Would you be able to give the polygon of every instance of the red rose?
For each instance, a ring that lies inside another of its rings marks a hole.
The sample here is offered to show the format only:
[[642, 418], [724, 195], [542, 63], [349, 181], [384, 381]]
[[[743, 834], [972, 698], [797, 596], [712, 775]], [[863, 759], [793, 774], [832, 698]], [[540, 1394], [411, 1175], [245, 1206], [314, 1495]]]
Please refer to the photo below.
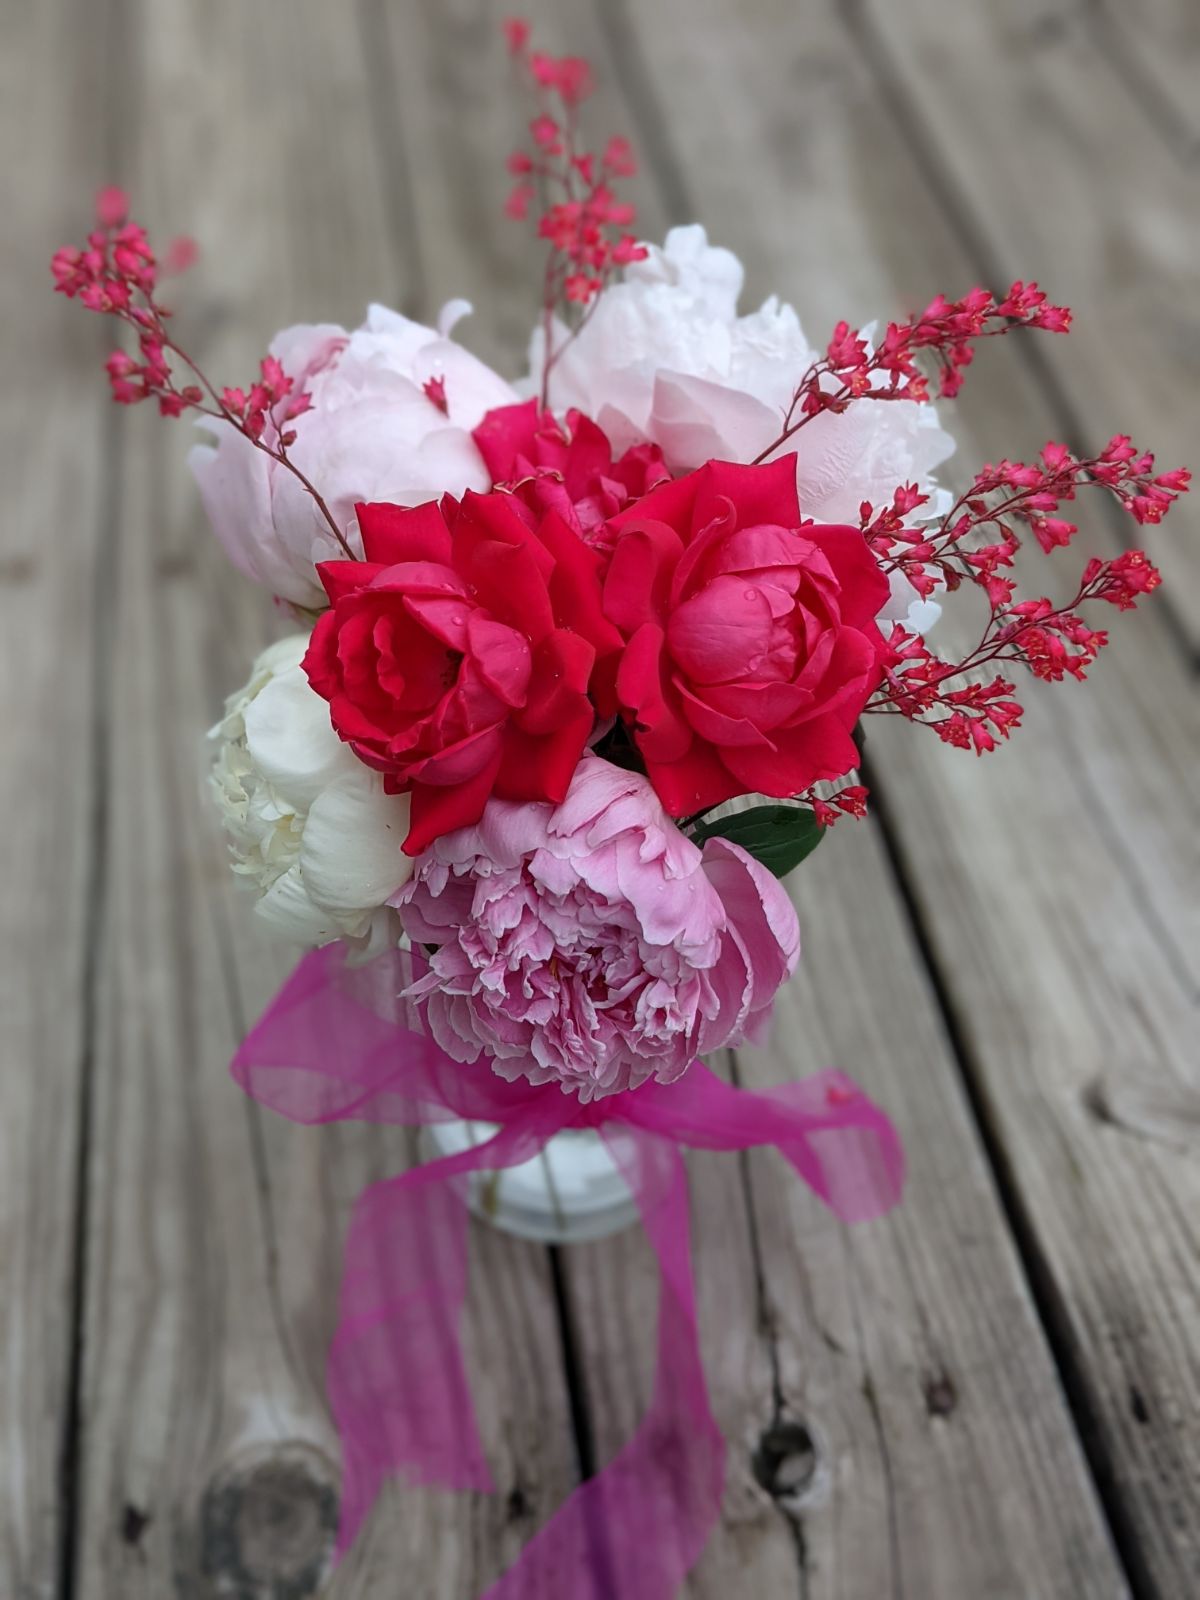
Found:
[[333, 727], [365, 763], [383, 772], [390, 792], [411, 792], [411, 827], [403, 849], [413, 856], [446, 831], [478, 821], [490, 794], [513, 800], [562, 800], [595, 721], [587, 690], [595, 662], [620, 647], [620, 634], [601, 614], [598, 557], [554, 514], [529, 527], [507, 495], [468, 493], [460, 504], [451, 497], [414, 508], [376, 504], [357, 507], [366, 560], [320, 563], [317, 569], [332, 606], [317, 621], [303, 666], [315, 690], [329, 701]]
[[793, 455], [758, 467], [715, 462], [661, 487], [611, 521], [616, 540], [604, 585], [604, 611], [628, 640], [617, 671], [616, 694], [656, 789], [671, 815], [685, 815], [749, 791], [784, 797], [804, 792], [814, 781], [840, 777], [858, 761], [851, 730], [881, 675], [882, 639], [874, 619], [889, 597], [889, 584], [856, 527], [801, 525]]
[[575, 409], [568, 412], [565, 429], [550, 413], [541, 411], [536, 400], [490, 410], [471, 434], [496, 485], [505, 487], [536, 516], [554, 509], [588, 544], [602, 545], [608, 520], [669, 476], [660, 448], [647, 442], [633, 447], [614, 462], [611, 443], [596, 423]]

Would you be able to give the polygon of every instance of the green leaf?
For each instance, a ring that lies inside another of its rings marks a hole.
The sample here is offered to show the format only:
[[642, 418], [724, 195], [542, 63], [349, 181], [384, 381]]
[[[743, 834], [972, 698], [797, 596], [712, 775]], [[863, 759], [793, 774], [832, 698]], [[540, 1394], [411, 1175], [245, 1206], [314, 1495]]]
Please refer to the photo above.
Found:
[[739, 845], [780, 879], [797, 867], [820, 843], [825, 830], [818, 825], [811, 809], [792, 805], [773, 805], [757, 807], [698, 825], [692, 835], [698, 846], [710, 837], [723, 837]]

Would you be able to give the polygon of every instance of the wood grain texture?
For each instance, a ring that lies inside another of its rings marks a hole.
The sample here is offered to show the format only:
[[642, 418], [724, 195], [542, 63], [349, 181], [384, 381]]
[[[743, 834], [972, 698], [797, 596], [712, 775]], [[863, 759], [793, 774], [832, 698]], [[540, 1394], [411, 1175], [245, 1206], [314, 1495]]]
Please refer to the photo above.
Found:
[[[399, 1571], [420, 1595], [474, 1594], [499, 1573], [573, 1481], [574, 1461], [545, 1254], [480, 1230], [474, 1262], [468, 1336], [485, 1439], [501, 1491], [494, 1497], [388, 1494], [353, 1556], [325, 1583], [338, 1491], [337, 1450], [322, 1391], [324, 1356], [334, 1320], [342, 1234], [352, 1200], [369, 1179], [403, 1167], [412, 1151], [406, 1134], [366, 1129], [300, 1130], [259, 1112], [232, 1088], [224, 1068], [238, 1039], [295, 957], [258, 933], [248, 904], [233, 894], [202, 784], [200, 733], [268, 634], [268, 607], [227, 564], [202, 524], [178, 435], [165, 439], [156, 418], [133, 416], [122, 436], [115, 654], [106, 692], [112, 737], [108, 851], [112, 891], [100, 933], [102, 1006], [88, 1232], [83, 1514], [75, 1582], [81, 1598], [291, 1600], [326, 1592], [344, 1600], [390, 1592]], [[358, 317], [370, 293], [395, 282], [359, 36], [322, 5], [173, 3], [145, 5], [136, 17], [141, 77], [125, 114], [138, 117], [127, 175], [153, 224], [179, 225], [179, 195], [212, 263], [197, 272], [184, 333], [216, 371], [244, 372], [280, 320]]]
[[[658, 123], [669, 131], [656, 156], [693, 212], [708, 218], [716, 242], [738, 241], [748, 254], [753, 283], [794, 293], [815, 338], [848, 308], [864, 318], [903, 303], [938, 281], [956, 253], [945, 222], [929, 204], [917, 171], [901, 172], [887, 156], [895, 137], [849, 38], [806, 12], [803, 23], [784, 7], [741, 6], [736, 21], [720, 6], [689, 7], [688, 27], [654, 9], [628, 10], [629, 28], [619, 59], [647, 62], [646, 77], [666, 108]], [[1030, 1444], [1026, 1414], [995, 1390], [984, 1403], [974, 1441], [967, 1425], [953, 1442], [963, 1456], [928, 1457], [928, 1442], [890, 1399], [910, 1391], [898, 1369], [944, 1372], [957, 1364], [932, 1352], [913, 1328], [961, 1342], [957, 1361], [976, 1374], [995, 1370], [970, 1354], [973, 1342], [993, 1337], [997, 1319], [959, 1320], [976, 1296], [950, 1293], [940, 1321], [923, 1322], [919, 1311], [937, 1303], [938, 1288], [920, 1282], [921, 1245], [939, 1237], [945, 1194], [917, 1186], [936, 1172], [939, 1152], [962, 1147], [940, 1122], [953, 1115], [954, 1095], [941, 1083], [924, 1037], [925, 1001], [914, 975], [904, 982], [900, 935], [869, 952], [880, 929], [865, 904], [892, 901], [886, 871], [875, 884], [867, 863], [845, 845], [838, 879], [826, 857], [805, 865], [796, 894], [823, 913], [805, 956], [803, 979], [809, 1004], [825, 1003], [827, 1050], [862, 1074], [890, 1106], [911, 1106], [913, 1121], [903, 1124], [915, 1179], [896, 1229], [901, 1233], [925, 1204], [930, 1211], [896, 1259], [876, 1258], [878, 1298], [861, 1315], [876, 1370], [872, 1392], [884, 1397], [891, 1495], [899, 1544], [875, 1581], [908, 1582], [915, 1593], [1040, 1592], [1048, 1580], [987, 1569], [1001, 1551], [1049, 1548], [1040, 1540], [1015, 1539], [999, 1517], [989, 1530], [960, 1505], [953, 1485], [974, 1481], [978, 1466], [963, 1463], [976, 1450], [989, 1458], [1006, 1436], [1002, 1417], [1015, 1428], [1008, 1446], [1019, 1457]], [[872, 1028], [838, 976], [863, 967], [880, 978], [869, 1009], [898, 1020], [893, 1029]], [[949, 1240], [936, 1247], [925, 1267], [934, 1285], [952, 1273], [970, 1273], [973, 1259]], [[880, 1560], [879, 1529], [847, 1543], [851, 1563]], [[1068, 1557], [1057, 1571], [1065, 1593], [1082, 1580]], [[914, 1321], [881, 1315], [878, 1306], [908, 1302]], [[814, 1564], [825, 1582], [838, 1566], [836, 1542], [831, 1560]], [[1011, 1514], [1012, 1501], [983, 1494], [978, 1501]], [[933, 1408], [949, 1393], [935, 1376], [928, 1390]], [[804, 1546], [811, 1543], [822, 1517], [804, 1518]], [[871, 1460], [871, 1434], [859, 1432], [859, 1460]], [[702, 114], [719, 97], [726, 113], [718, 122]], [[970, 1540], [954, 1539], [964, 1517], [975, 1522]], [[950, 1180], [964, 1201], [971, 1188], [960, 1173]], [[872, 1077], [890, 1057], [894, 1079]], [[946, 1528], [935, 1527], [936, 1507], [948, 1509]], [[809, 1335], [802, 1348], [823, 1354], [819, 1340]], [[965, 1219], [952, 1205], [941, 1226]], [[889, 983], [898, 986], [890, 1006], [881, 996]], [[954, 1573], [955, 1559], [979, 1564]], [[736, 163], [723, 154], [731, 143], [739, 151]], [[786, 1045], [770, 1063], [777, 1076]], [[1013, 1473], [998, 1467], [998, 1476], [1011, 1486]], [[834, 274], [822, 269], [826, 258], [839, 263]], [[1017, 1374], [1032, 1370], [1021, 1356]], [[930, 1489], [941, 1470], [948, 1481]], [[999, 1294], [1003, 1276], [989, 1276]]]
[[[856, 839], [833, 851], [830, 868], [799, 885], [821, 922], [806, 975], [782, 1017], [778, 1037], [805, 1041], [746, 1061], [745, 1072], [763, 1083], [815, 1069], [839, 1050], [852, 1061], [882, 1062], [874, 1087], [889, 1104], [913, 1096], [905, 1130], [916, 1179], [900, 1223], [846, 1235], [773, 1160], [752, 1160], [749, 1191], [737, 1161], [696, 1158], [693, 1185], [705, 1358], [718, 1418], [730, 1443], [730, 1474], [721, 1528], [684, 1591], [696, 1597], [746, 1593], [1076, 1595], [1086, 1582], [1100, 1595], [1126, 1592], [979, 1147], [973, 1138], [952, 1062], [879, 845]], [[529, 268], [513, 258], [522, 235], [496, 219], [488, 153], [514, 139], [507, 106], [464, 119], [452, 108], [480, 104], [501, 60], [479, 6], [463, 0], [424, 13], [419, 31], [394, 17], [399, 116], [429, 131], [429, 148], [411, 187], [428, 278], [488, 306], [488, 324], [524, 337], [532, 315]], [[608, 1459], [633, 1430], [647, 1395], [657, 1281], [647, 1245], [636, 1233], [569, 1252], [564, 1259], [597, 1459]], [[630, 130], [643, 146], [660, 89], [657, 81], [631, 84], [630, 56], [614, 49], [609, 7], [595, 18], [534, 9], [539, 39], [588, 53], [604, 67], [594, 126]], [[728, 67], [715, 16], [693, 17], [695, 59], [678, 43], [680, 17], [642, 12], [629, 50], [664, 68], [677, 51], [686, 95], [663, 105], [684, 148], [693, 147], [716, 63]], [[641, 224], [661, 235], [673, 194], [652, 154]], [[878, 1011], [844, 988], [849, 956], [889, 975]], [[760, 168], [756, 142], [737, 157]], [[462, 260], [460, 239], [467, 228], [476, 247]], [[511, 334], [491, 347], [511, 359]]]
[[1100, 49], [1109, 54], [1124, 88], [1134, 99], [1174, 160], [1193, 167], [1200, 152], [1200, 106], [1197, 102], [1196, 85], [1200, 67], [1200, 12], [1190, 0], [1139, 0], [1136, 6], [1121, 5], [1120, 0], [1093, 0], [1086, 9]]
[[[1197, 704], [1174, 642], [1152, 607], [1119, 633], [1111, 657], [1080, 693], [1033, 690], [1027, 724], [1012, 752], [978, 764], [923, 745], [905, 730], [871, 730], [871, 756], [919, 919], [933, 935], [935, 968], [973, 1073], [971, 1083], [1022, 1226], [1024, 1246], [1074, 1390], [1093, 1428], [1093, 1455], [1139, 1581], [1168, 1596], [1195, 1584], [1196, 1469], [1193, 1434], [1183, 1420], [1198, 1413], [1194, 1356], [1182, 1331], [1196, 1309], [1195, 1167], [1179, 1149], [1189, 1130], [1151, 1148], [1095, 1118], [1095, 1078], [1144, 1085], [1142, 1097], [1173, 1105], [1194, 1077], [1197, 847], [1192, 820]], [[781, 7], [742, 7], [736, 28], [718, 8], [693, 10], [694, 29], [653, 28], [659, 13], [638, 13], [635, 30], [677, 127], [688, 102], [705, 103], [707, 61], [719, 59], [725, 103], [739, 108], [734, 123], [694, 124], [678, 159], [695, 203], [719, 237], [743, 243], [757, 284], [784, 286], [826, 326], [847, 302], [860, 315], [910, 302], [932, 284], [975, 277], [923, 166], [924, 147], [886, 117], [887, 87], [864, 71], [856, 34], [789, 26]], [[969, 460], [1034, 445], [1055, 431], [1052, 404], [1010, 352], [991, 352], [954, 424]], [[756, 190], [747, 190], [721, 154], [728, 141], [755, 152]], [[810, 267], [812, 241], [830, 239], [837, 276]], [[1159, 427], [1159, 409], [1129, 419], [1147, 436]], [[1147, 1405], [1139, 1370], [1156, 1386], [1157, 1404]], [[1112, 531], [1101, 524], [1093, 538], [1111, 552]]]
[[[1200, 1582], [1200, 1442], [1188, 1421], [1200, 1414], [1200, 1366], [1189, 1334], [1200, 1306], [1200, 1246], [1193, 1223], [1200, 1200], [1190, 1127], [1179, 1109], [1197, 1089], [1197, 972], [1200, 857], [1194, 826], [1200, 712], [1191, 675], [1152, 608], [1119, 634], [1112, 653], [1081, 696], [1033, 693], [1018, 752], [977, 774], [884, 728], [876, 745], [900, 847], [970, 1059], [1057, 1336], [1093, 1429], [1092, 1451], [1133, 1572], [1148, 1594], [1186, 1593]], [[1056, 388], [1036, 381], [1014, 407], [1000, 389], [977, 390], [967, 405], [975, 426], [998, 438], [1016, 424], [1051, 432], [1057, 411]], [[1108, 385], [1135, 436], [1184, 446], [1169, 374], [1163, 387]], [[1146, 211], [1172, 204], [1176, 174], [1160, 160], [1141, 184]], [[964, 135], [955, 148], [956, 159], [976, 162], [974, 192], [991, 192], [993, 151]], [[955, 8], [951, 37], [963, 62], [984, 44], [960, 31], [982, 19], [972, 8]], [[1084, 107], [1078, 40], [1064, 44], [1068, 108]], [[879, 7], [876, 26], [887, 27], [910, 97], [923, 81]], [[1159, 1105], [1153, 1132], [1119, 1113], [1121, 1103]], [[1140, 279], [1151, 301], [1164, 292], [1164, 273], [1144, 263]], [[1200, 615], [1194, 595], [1171, 570], [1189, 626]], [[987, 107], [993, 90], [966, 73], [972, 106]], [[1092, 121], [1107, 139], [1126, 124], [1106, 113]], [[1120, 227], [1119, 211], [1096, 206], [1097, 225]], [[1010, 8], [1005, 22], [1020, 29], [1022, 8]], [[1186, 522], [1167, 538], [1187, 538]]]
[[[937, 0], [917, 0], [902, 8], [872, 0], [853, 0], [841, 12], [871, 63], [906, 139], [920, 147], [927, 180], [944, 200], [982, 275], [992, 281], [1035, 278], [1070, 302], [1077, 316], [1073, 336], [1030, 345], [1026, 357], [1052, 410], [1060, 438], [1099, 443], [1136, 418], [1163, 462], [1185, 465], [1194, 449], [1194, 375], [1200, 340], [1197, 287], [1200, 282], [1200, 172], [1170, 158], [1138, 105], [1117, 80], [1120, 65], [1099, 48], [1083, 11], [1046, 10], [1039, 0], [975, 0], [948, 9]], [[1148, 541], [1170, 582], [1164, 602], [1194, 658], [1200, 630], [1200, 511], [1184, 502], [1164, 535]], [[1128, 543], [1141, 530], [1120, 519]]]
[[105, 583], [110, 527], [105, 460], [108, 420], [93, 378], [102, 348], [96, 328], [81, 327], [50, 294], [49, 251], [86, 219], [105, 158], [103, 5], [81, 20], [69, 3], [27, 7], [15, 2], [0, 6], [0, 139], [22, 181], [8, 184], [0, 280], [5, 312], [0, 329], [5, 380], [0, 390], [0, 734], [0, 805], [5, 822], [0, 944], [0, 1353], [0, 1593], [18, 1600], [48, 1600], [55, 1595], [70, 1518], [70, 1457], [65, 1452], [73, 1413], [74, 1253], [81, 1104], [91, 1065], [88, 998], [95, 933], [97, 789], [102, 735], [92, 683], [101, 650], [93, 593]]

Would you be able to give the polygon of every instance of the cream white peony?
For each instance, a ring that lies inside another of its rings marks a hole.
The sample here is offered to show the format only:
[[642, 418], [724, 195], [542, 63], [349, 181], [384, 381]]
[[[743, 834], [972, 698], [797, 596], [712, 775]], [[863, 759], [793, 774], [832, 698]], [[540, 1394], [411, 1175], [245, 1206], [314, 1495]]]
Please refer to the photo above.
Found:
[[280, 936], [310, 945], [345, 937], [373, 954], [398, 936], [398, 921], [385, 902], [408, 880], [414, 863], [400, 849], [409, 827], [409, 797], [385, 794], [381, 775], [363, 765], [331, 729], [328, 704], [313, 692], [299, 664], [309, 644], [307, 635], [293, 635], [268, 648], [255, 662], [248, 684], [228, 699], [224, 718], [210, 735], [218, 746], [210, 782], [229, 840], [233, 871], [257, 893], [256, 913]]
[[[471, 307], [459, 299], [444, 307], [435, 331], [383, 307], [371, 305], [365, 324], [352, 333], [334, 325], [296, 326], [277, 334], [270, 347], [288, 373], [310, 391], [313, 408], [295, 419], [296, 439], [289, 456], [322, 494], [350, 547], [362, 553], [354, 506], [359, 501], [384, 500], [409, 506], [450, 493], [491, 488], [491, 480], [470, 432], [489, 409], [512, 403], [518, 396], [504, 380], [449, 337], [452, 327]], [[239, 569], [283, 598], [310, 608], [325, 602], [314, 564], [343, 555], [318, 508], [295, 476], [248, 442], [228, 424], [204, 420], [216, 443], [196, 446], [189, 459], [214, 531]], [[430, 378], [444, 382], [446, 413], [424, 390]]]
[[[740, 260], [728, 250], [710, 245], [701, 225], [671, 229], [663, 247], [650, 246], [648, 258], [627, 268], [623, 282], [607, 289], [579, 335], [564, 350], [553, 369], [551, 398], [556, 410], [576, 407], [593, 417], [609, 436], [617, 453], [645, 438], [659, 444], [673, 473], [695, 469], [710, 459], [750, 462], [775, 439], [799, 378], [819, 354], [807, 342], [794, 309], [772, 296], [755, 312], [739, 317], [736, 307], [745, 276]], [[954, 440], [940, 428], [934, 407], [915, 403], [863, 404], [813, 420], [782, 451], [795, 449], [801, 511], [823, 522], [857, 524], [862, 500], [887, 505], [897, 484], [915, 482], [931, 497], [931, 510], [945, 502], [931, 474], [953, 452]], [[940, 613], [936, 604], [921, 601], [905, 579], [894, 581], [892, 602], [880, 616], [883, 621], [906, 618], [923, 631]], [[539, 328], [530, 343], [531, 390], [540, 389], [545, 341]]]

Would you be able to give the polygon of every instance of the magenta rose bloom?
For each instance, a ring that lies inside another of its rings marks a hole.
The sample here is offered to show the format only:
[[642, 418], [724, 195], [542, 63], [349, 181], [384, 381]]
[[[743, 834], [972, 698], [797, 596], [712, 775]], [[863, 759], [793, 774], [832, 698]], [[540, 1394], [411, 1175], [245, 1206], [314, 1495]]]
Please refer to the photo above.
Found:
[[452, 1058], [468, 1064], [485, 1055], [504, 1078], [559, 1083], [585, 1100], [635, 1086], [652, 1077], [666, 1082], [678, 1077], [698, 1054], [738, 1042], [766, 1020], [777, 990], [799, 959], [799, 933], [794, 909], [778, 880], [733, 842], [713, 837], [701, 850], [670, 822], [647, 779], [589, 755], [580, 762], [564, 803], [519, 805], [492, 799], [477, 825], [444, 836], [419, 858], [413, 877], [394, 899], [413, 945], [432, 948], [429, 973], [415, 984], [432, 1036]]
[[614, 546], [604, 583], [604, 611], [628, 640], [616, 677], [617, 697], [658, 794], [672, 816], [687, 815], [742, 793], [797, 796], [819, 780], [839, 778], [858, 762], [851, 731], [881, 676], [884, 646], [875, 618], [890, 598], [889, 583], [858, 528], [801, 522], [793, 456], [756, 467], [717, 462], [661, 486], [611, 520]]
[[670, 476], [659, 448], [650, 442], [632, 446], [616, 459], [610, 441], [597, 424], [579, 411], [569, 411], [564, 425], [534, 400], [490, 410], [471, 434], [497, 487], [504, 487], [535, 516], [553, 510], [592, 546], [606, 547], [608, 520]]
[[513, 800], [562, 800], [596, 718], [588, 686], [598, 659], [620, 647], [620, 635], [601, 615], [598, 559], [553, 512], [529, 525], [508, 495], [468, 493], [461, 503], [452, 498], [413, 508], [376, 504], [357, 507], [366, 560], [322, 562], [317, 569], [331, 605], [317, 620], [303, 665], [314, 690], [329, 702], [333, 727], [365, 763], [383, 773], [388, 792], [411, 794], [411, 827], [403, 849], [414, 856], [440, 834], [478, 820], [491, 793]]

